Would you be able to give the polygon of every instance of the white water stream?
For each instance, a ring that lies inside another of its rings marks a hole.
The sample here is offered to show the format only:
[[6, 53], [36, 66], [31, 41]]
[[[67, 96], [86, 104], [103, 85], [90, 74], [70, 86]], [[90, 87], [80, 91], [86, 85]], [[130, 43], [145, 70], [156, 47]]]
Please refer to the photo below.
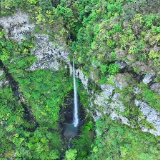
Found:
[[74, 59], [73, 62], [73, 76], [74, 90], [74, 104], [73, 119], [73, 123], [74, 127], [77, 127], [79, 122], [78, 113], [78, 101], [77, 90], [76, 83], [75, 70]]

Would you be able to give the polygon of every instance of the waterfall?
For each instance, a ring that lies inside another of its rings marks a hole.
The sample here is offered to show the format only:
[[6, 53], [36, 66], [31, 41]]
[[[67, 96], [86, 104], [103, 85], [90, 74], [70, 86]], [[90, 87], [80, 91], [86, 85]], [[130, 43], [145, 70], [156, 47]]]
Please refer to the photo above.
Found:
[[78, 113], [78, 103], [77, 90], [76, 83], [75, 70], [74, 59], [73, 62], [73, 76], [74, 90], [74, 104], [73, 119], [73, 123], [74, 127], [77, 127], [79, 122]]

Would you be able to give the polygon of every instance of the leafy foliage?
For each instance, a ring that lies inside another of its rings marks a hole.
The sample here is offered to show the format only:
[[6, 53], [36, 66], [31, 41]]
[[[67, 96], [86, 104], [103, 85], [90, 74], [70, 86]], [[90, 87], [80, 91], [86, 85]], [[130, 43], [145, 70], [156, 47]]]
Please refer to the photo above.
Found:
[[99, 135], [97, 135], [96, 139], [93, 146], [92, 147], [92, 154], [90, 157], [90, 159], [118, 159], [143, 159], [141, 160], [148, 159], [159, 159], [159, 154], [160, 152], [156, 144], [156, 140], [155, 137], [150, 134], [146, 133], [141, 133], [141, 131], [137, 129], [132, 129], [125, 125], [121, 125], [117, 122], [111, 122], [110, 118], [106, 118], [97, 122], [101, 130], [105, 130], [107, 132], [99, 132]]
[[[155, 0], [150, 1], [138, 0], [68, 0], [68, 1], [62, 0], [0, 0], [1, 9], [0, 12], [1, 16], [5, 16], [10, 15], [16, 12], [17, 8], [32, 14], [31, 20], [37, 25], [34, 32], [49, 34], [51, 40], [62, 43], [67, 40], [68, 44], [75, 56], [75, 63], [83, 72], [89, 78], [96, 74], [96, 79], [94, 83], [87, 86], [96, 92], [101, 92], [101, 85], [106, 83], [113, 84], [114, 78], [116, 74], [122, 71], [116, 61], [125, 61], [132, 65], [135, 72], [139, 73], [141, 66], [134, 65], [137, 61], [148, 66], [156, 72], [157, 76], [156, 82], [160, 82], [158, 74], [160, 65], [159, 61], [160, 31], [160, 17], [158, 13], [159, 1]], [[20, 87], [19, 92], [23, 93], [24, 97], [24, 102], [32, 111], [39, 127], [33, 132], [34, 125], [24, 119], [25, 111], [14, 95], [10, 87], [4, 86], [0, 92], [0, 100], [1, 104], [0, 111], [0, 159], [59, 159], [62, 152], [63, 145], [61, 139], [59, 126], [58, 126], [60, 106], [65, 106], [64, 99], [73, 88], [71, 77], [68, 77], [66, 69], [58, 71], [46, 70], [26, 71], [32, 64], [37, 61], [35, 57], [31, 55], [31, 51], [34, 47], [34, 38], [30, 37], [20, 44], [12, 40], [6, 40], [4, 30], [0, 30], [0, 59], [13, 77]], [[66, 159], [90, 159], [95, 160], [108, 159], [140, 159], [144, 160], [159, 159], [159, 148], [157, 138], [147, 133], [142, 133], [138, 127], [134, 129], [111, 120], [107, 116], [98, 120], [94, 126], [91, 122], [84, 125], [80, 133], [79, 139], [72, 140], [73, 148], [66, 152]], [[121, 92], [126, 109], [122, 116], [130, 118], [140, 114], [138, 110], [132, 103], [134, 98], [145, 101], [155, 109], [159, 111], [159, 95], [146, 86], [139, 85], [142, 92], [136, 95], [132, 91], [135, 84], [122, 91], [115, 89], [115, 92]], [[79, 81], [79, 92], [81, 103], [90, 110], [95, 110], [89, 107], [94, 100], [89, 98], [88, 93]], [[151, 124], [142, 119], [139, 123], [147, 128], [154, 128]], [[138, 126], [136, 118], [131, 118], [130, 123]], [[93, 144], [93, 130], [96, 129], [97, 135]], [[5, 73], [1, 78], [5, 78]]]
[[75, 160], [76, 158], [77, 151], [75, 149], [71, 149], [67, 151], [66, 152], [66, 160]]
[[[54, 72], [50, 70], [45, 70], [29, 71], [25, 70], [35, 62], [36, 62], [36, 58], [31, 54], [31, 50], [33, 47], [32, 39], [28, 39], [19, 44], [13, 41], [7, 41], [4, 37], [0, 37], [0, 48], [3, 52], [0, 56], [1, 61], [12, 75], [14, 79], [19, 85], [21, 89], [17, 90], [22, 93], [23, 93], [25, 101], [25, 105], [30, 106], [32, 111], [39, 126], [38, 128], [34, 129], [35, 126], [30, 124], [25, 118], [24, 120], [25, 112], [21, 103], [18, 103], [18, 99], [15, 98], [12, 92], [11, 88], [5, 88], [0, 91], [0, 99], [1, 103], [0, 112], [1, 112], [0, 119], [1, 123], [0, 138], [3, 139], [0, 144], [2, 149], [0, 152], [0, 157], [9, 158], [13, 158], [16, 152], [16, 158], [39, 159], [59, 159], [62, 152], [62, 143], [60, 140], [60, 131], [58, 124], [59, 117], [60, 105], [64, 105], [64, 99], [68, 93], [73, 88], [70, 78], [61, 80], [61, 77], [66, 75], [66, 70], [62, 70], [59, 72]], [[54, 132], [50, 132], [50, 130], [54, 130]], [[61, 85], [59, 82], [61, 81]]]
[[52, 4], [50, 0], [41, 0], [39, 1], [40, 7], [41, 7], [43, 12], [46, 13], [46, 11], [52, 10]]

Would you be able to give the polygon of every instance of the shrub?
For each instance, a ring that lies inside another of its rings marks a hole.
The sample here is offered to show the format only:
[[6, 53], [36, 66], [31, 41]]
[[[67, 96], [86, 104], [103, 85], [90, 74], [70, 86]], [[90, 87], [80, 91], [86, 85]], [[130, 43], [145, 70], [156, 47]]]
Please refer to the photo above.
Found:
[[50, 0], [40, 0], [39, 2], [40, 6], [42, 9], [43, 13], [46, 13], [47, 10], [52, 10], [52, 4]]
[[67, 151], [66, 152], [66, 160], [75, 160], [77, 155], [77, 151], [75, 149], [71, 149]]
[[152, 32], [159, 33], [160, 33], [160, 27], [157, 27], [153, 26], [152, 28]]
[[160, 56], [160, 54], [157, 53], [152, 50], [152, 51], [149, 52], [149, 59], [155, 58], [159, 58]]
[[115, 62], [114, 64], [109, 65], [109, 69], [108, 70], [109, 74], [114, 74], [118, 72], [119, 70], [119, 64], [118, 66]]
[[38, 0], [29, 0], [27, 1], [31, 4], [35, 4], [40, 1]]

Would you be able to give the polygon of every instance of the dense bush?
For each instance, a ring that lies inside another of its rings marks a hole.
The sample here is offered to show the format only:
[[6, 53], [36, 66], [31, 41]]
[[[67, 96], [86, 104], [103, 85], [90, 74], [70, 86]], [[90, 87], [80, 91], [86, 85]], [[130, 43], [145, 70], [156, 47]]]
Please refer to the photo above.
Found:
[[[58, 125], [60, 106], [64, 104], [64, 99], [68, 93], [72, 88], [72, 84], [70, 78], [66, 79], [60, 84], [60, 79], [66, 74], [66, 70], [62, 70], [59, 72], [55, 72], [48, 70], [39, 70], [31, 72], [26, 70], [25, 69], [31, 66], [37, 59], [30, 54], [33, 45], [32, 40], [28, 39], [19, 44], [13, 41], [7, 41], [4, 37], [0, 37], [0, 48], [2, 52], [0, 56], [0, 59], [5, 66], [12, 75], [14, 80], [18, 83], [21, 89], [17, 91], [22, 93], [24, 99], [28, 99], [23, 103], [30, 108], [27, 108], [32, 111], [37, 122], [39, 127], [35, 129], [35, 124], [30, 122], [30, 120], [25, 119], [26, 115], [23, 107], [21, 103], [19, 105], [17, 97], [15, 97], [11, 88], [5, 88], [0, 91], [0, 97], [1, 105], [0, 110], [1, 114], [0, 116], [1, 126], [0, 135], [1, 139], [5, 139], [0, 143], [0, 148], [4, 148], [0, 152], [0, 158], [13, 158], [15, 153], [17, 158], [34, 159], [59, 159], [62, 152], [62, 143], [60, 140], [60, 135], [61, 131]], [[54, 132], [50, 132], [50, 130], [54, 130]], [[6, 139], [3, 137], [7, 135]], [[12, 52], [9, 51], [12, 49]], [[8, 59], [12, 59], [11, 61]], [[62, 84], [64, 81], [64, 85]]]
[[48, 9], [48, 12], [50, 10], [51, 12], [52, 8], [52, 4], [50, 0], [41, 0], [39, 1], [40, 7], [42, 8], [44, 15]]

